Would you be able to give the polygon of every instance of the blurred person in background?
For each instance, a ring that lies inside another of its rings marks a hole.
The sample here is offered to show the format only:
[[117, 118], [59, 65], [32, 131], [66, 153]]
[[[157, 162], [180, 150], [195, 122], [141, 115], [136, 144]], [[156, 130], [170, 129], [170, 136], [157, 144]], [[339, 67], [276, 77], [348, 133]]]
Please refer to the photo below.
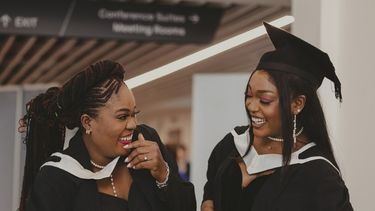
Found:
[[166, 147], [167, 149], [172, 155], [175, 159], [178, 167], [178, 171], [181, 178], [185, 181], [190, 181], [190, 163], [188, 160], [187, 155], [187, 151], [186, 147], [182, 144], [178, 143], [177, 144], [171, 143], [170, 144], [166, 144]]

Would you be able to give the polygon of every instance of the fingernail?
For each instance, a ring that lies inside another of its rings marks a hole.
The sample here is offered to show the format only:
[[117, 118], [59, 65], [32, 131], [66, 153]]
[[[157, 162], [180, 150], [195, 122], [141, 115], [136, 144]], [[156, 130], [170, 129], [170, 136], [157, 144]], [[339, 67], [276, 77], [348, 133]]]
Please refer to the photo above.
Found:
[[134, 169], [136, 169], [136, 166], [131, 167]]
[[124, 162], [126, 162], [126, 164], [129, 160], [127, 156]]
[[129, 148], [129, 144], [128, 144], [123, 147], [124, 148]]
[[131, 168], [132, 167], [130, 162], [127, 166], [127, 168]]

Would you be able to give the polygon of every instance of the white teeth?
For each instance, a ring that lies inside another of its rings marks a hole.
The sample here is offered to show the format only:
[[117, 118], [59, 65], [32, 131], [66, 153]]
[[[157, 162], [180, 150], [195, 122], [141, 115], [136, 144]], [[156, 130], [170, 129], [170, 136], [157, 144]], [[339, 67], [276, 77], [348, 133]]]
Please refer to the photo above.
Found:
[[254, 124], [259, 124], [257, 125], [261, 124], [264, 124], [265, 123], [265, 119], [256, 117], [252, 117], [251, 120]]
[[120, 137], [120, 140], [123, 141], [131, 141], [132, 137], [133, 136], [127, 136], [125, 137]]

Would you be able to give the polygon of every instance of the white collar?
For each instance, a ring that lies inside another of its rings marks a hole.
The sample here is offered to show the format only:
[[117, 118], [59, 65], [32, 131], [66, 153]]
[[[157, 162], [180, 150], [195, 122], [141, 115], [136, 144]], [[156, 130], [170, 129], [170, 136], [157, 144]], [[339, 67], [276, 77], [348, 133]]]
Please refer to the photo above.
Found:
[[51, 155], [51, 156], [55, 156], [61, 158], [61, 160], [57, 162], [51, 161], [45, 163], [40, 167], [47, 166], [52, 166], [63, 170], [79, 178], [84, 179], [91, 179], [98, 180], [109, 177], [112, 173], [116, 165], [119, 158], [120, 157], [117, 157], [108, 164], [102, 169], [100, 171], [94, 172], [84, 168], [79, 162], [70, 156], [62, 153], [56, 152]]
[[[232, 130], [231, 133], [233, 135], [235, 147], [243, 159], [246, 166], [248, 174], [250, 175], [277, 168], [282, 166], [282, 154], [265, 154], [259, 155], [255, 148], [252, 145], [249, 152], [244, 158], [243, 156], [247, 149], [250, 142], [249, 131], [249, 127], [245, 132], [241, 134], [237, 134], [236, 130]], [[289, 165], [301, 164], [315, 160], [321, 159], [329, 163], [340, 173], [338, 169], [327, 159], [321, 156], [314, 156], [304, 159], [300, 159], [299, 155], [308, 149], [317, 145], [313, 142], [307, 144], [298, 150], [292, 153], [291, 158]]]

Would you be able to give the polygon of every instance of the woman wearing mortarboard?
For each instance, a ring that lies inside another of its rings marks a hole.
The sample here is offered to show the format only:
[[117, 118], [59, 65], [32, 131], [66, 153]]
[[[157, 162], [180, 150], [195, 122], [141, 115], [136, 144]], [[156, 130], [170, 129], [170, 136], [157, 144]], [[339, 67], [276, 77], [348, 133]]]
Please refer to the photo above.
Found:
[[349, 194], [340, 173], [331, 145], [322, 108], [316, 92], [325, 77], [334, 82], [336, 96], [341, 102], [342, 98], [340, 82], [335, 73], [334, 68], [327, 54], [293, 35], [283, 30], [264, 23], [268, 34], [275, 47], [273, 51], [267, 52], [262, 56], [256, 69], [252, 73], [246, 86], [245, 97], [245, 105], [250, 125], [235, 128], [218, 143], [211, 154], [208, 162], [207, 181], [204, 188], [204, 197], [201, 210], [230, 211], [242, 210], [261, 211], [279, 210], [286, 211], [348, 211], [353, 209], [349, 200]]

